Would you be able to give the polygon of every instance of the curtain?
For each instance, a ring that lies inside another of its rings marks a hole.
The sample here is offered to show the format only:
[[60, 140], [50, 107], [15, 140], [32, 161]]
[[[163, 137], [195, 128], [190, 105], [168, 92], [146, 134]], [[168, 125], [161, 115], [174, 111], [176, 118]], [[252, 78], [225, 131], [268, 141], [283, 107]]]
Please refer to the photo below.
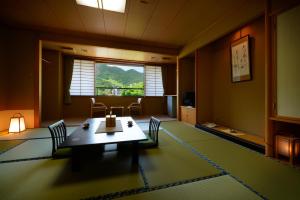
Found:
[[166, 89], [167, 86], [167, 66], [163, 66], [161, 67], [162, 77], [162, 83], [164, 92], [164, 96], [167, 92], [166, 90], [167, 88]]
[[70, 56], [64, 56], [64, 62], [63, 66], [64, 68], [64, 104], [69, 104], [73, 103], [71, 101], [70, 88], [72, 79], [73, 69], [74, 62], [74, 58]]
[[[166, 89], [167, 85], [167, 66], [163, 66], [161, 67], [162, 79], [162, 84], [164, 92], [163, 95], [168, 94], [166, 90], [167, 88]], [[163, 97], [163, 109], [164, 107], [163, 113], [166, 114], [167, 114], [167, 97]]]

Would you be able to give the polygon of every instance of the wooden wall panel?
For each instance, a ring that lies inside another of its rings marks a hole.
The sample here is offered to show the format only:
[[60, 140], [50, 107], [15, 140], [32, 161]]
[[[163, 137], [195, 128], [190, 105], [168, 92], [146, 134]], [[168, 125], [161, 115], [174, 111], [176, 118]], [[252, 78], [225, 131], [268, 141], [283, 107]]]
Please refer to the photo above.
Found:
[[197, 50], [196, 59], [196, 100], [197, 98], [196, 105], [197, 123], [203, 123], [208, 122], [213, 120], [212, 104], [213, 100], [212, 95], [212, 61], [212, 55], [213, 53], [210, 46], [207, 46]]
[[8, 75], [9, 79], [8, 84], [8, 90], [7, 109], [34, 109], [34, 77], [35, 55], [35, 43], [36, 39], [34, 33], [29, 31], [24, 31], [12, 29], [8, 29], [5, 37], [8, 42], [9, 40], [6, 50], [6, 55], [8, 71]]
[[8, 94], [7, 96], [8, 78], [8, 70], [6, 58], [6, 42], [5, 42], [6, 40], [4, 32], [5, 31], [4, 29], [0, 27], [0, 111], [3, 110], [5, 110], [7, 106], [7, 100]]
[[168, 65], [164, 66], [166, 69], [166, 83], [165, 94], [170, 95], [175, 95], [176, 93], [176, 68], [175, 64], [173, 65]]
[[62, 78], [61, 67], [62, 69], [61, 62], [61, 53], [56, 51], [47, 50], [43, 50], [42, 55], [44, 60], [42, 63], [42, 120], [50, 120], [57, 119], [61, 118], [61, 113], [62, 97], [61, 92], [62, 94]]
[[[202, 67], [210, 68], [212, 71], [208, 69], [201, 71], [209, 77], [207, 77], [199, 72], [199, 79], [202, 84], [197, 91], [199, 95], [207, 93], [213, 95], [211, 97], [207, 96], [207, 97], [198, 96], [198, 115], [199, 122], [203, 122], [211, 117], [213, 122], [220, 124], [239, 130], [264, 137], [265, 131], [265, 51], [264, 18], [262, 17], [254, 21], [253, 21], [232, 33], [198, 50], [197, 63]], [[246, 35], [250, 35], [250, 47], [252, 75], [253, 79], [251, 81], [232, 83], [231, 78], [230, 46], [231, 42]], [[208, 115], [210, 105], [212, 110], [212, 115]]]

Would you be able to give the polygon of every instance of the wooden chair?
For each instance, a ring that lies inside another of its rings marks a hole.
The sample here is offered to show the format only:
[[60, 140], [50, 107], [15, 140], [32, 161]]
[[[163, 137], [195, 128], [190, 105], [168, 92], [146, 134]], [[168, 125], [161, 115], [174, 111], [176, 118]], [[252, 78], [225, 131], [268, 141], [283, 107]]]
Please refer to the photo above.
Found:
[[147, 141], [143, 141], [139, 143], [139, 147], [146, 148], [157, 147], [159, 142], [158, 141], [158, 134], [161, 121], [154, 117], [151, 117], [149, 125], [149, 131], [144, 134], [146, 134], [148, 139]]
[[130, 104], [127, 108], [129, 113], [131, 116], [136, 115], [138, 115], [142, 113], [142, 107], [141, 102], [142, 104], [142, 98], [138, 98], [137, 101], [138, 102], [134, 102]]
[[[145, 133], [148, 139], [149, 140], [139, 142], [138, 144], [138, 148], [144, 149], [145, 148], [152, 148], [157, 147], [159, 143], [158, 138], [158, 134], [161, 121], [154, 117], [151, 117], [149, 125], [149, 130], [146, 132]], [[117, 147], [118, 151], [125, 152], [131, 151], [133, 147], [134, 146], [130, 143], [119, 143]]]
[[47, 127], [50, 131], [52, 140], [52, 157], [55, 158], [63, 157], [67, 157], [71, 156], [71, 149], [59, 149], [58, 151], [58, 147], [61, 143], [65, 141], [67, 137], [67, 132], [64, 120], [61, 120]]
[[90, 112], [90, 117], [92, 118], [94, 115], [94, 113], [100, 113], [100, 117], [105, 117], [106, 115], [107, 107], [104, 103], [100, 102], [96, 102], [95, 99], [96, 98], [90, 98], [91, 105]]

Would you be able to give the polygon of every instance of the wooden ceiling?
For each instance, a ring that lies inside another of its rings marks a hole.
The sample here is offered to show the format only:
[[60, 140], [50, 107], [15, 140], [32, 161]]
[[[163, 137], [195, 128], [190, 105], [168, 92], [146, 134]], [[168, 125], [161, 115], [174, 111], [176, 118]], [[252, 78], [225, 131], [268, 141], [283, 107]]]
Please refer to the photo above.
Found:
[[[0, 18], [2, 22], [9, 24], [16, 24], [31, 27], [39, 27], [39, 29], [69, 31], [115, 37], [126, 39], [133, 39], [139, 41], [155, 42], [156, 43], [175, 46], [177, 48], [181, 48], [192, 41], [195, 37], [199, 37], [199, 33], [204, 37], [210, 34], [211, 27], [221, 27], [224, 22], [226, 23], [226, 16], [230, 15], [238, 10], [240, 14], [236, 17], [245, 21], [250, 20], [262, 14], [264, 9], [264, 0], [164, 0], [127, 0], [125, 13], [120, 13], [108, 11], [77, 5], [75, 0], [2, 0], [0, 10]], [[233, 20], [229, 18], [231, 25], [237, 27], [241, 25]], [[243, 16], [243, 11], [252, 14]]]

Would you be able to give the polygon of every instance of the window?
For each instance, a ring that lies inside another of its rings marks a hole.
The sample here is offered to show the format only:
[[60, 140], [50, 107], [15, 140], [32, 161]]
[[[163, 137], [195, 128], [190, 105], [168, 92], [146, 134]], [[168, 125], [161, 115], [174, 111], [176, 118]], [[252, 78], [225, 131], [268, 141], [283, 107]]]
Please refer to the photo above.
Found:
[[84, 96], [104, 95], [125, 96], [163, 96], [164, 90], [163, 91], [162, 76], [161, 67], [155, 66], [129, 65], [120, 64], [98, 63], [93, 62], [95, 61], [81, 60], [74, 60], [74, 65], [71, 85], [70, 92], [71, 95]]
[[161, 67], [157, 66], [145, 66], [145, 96], [163, 96], [164, 92], [162, 78], [162, 74]]
[[94, 95], [94, 77], [95, 65], [94, 61], [82, 60], [74, 60], [74, 62], [72, 78], [70, 90], [70, 94], [72, 95], [85, 96]]
[[127, 96], [144, 96], [144, 66], [123, 65], [117, 64], [97, 63], [96, 66], [96, 95], [104, 95]]

